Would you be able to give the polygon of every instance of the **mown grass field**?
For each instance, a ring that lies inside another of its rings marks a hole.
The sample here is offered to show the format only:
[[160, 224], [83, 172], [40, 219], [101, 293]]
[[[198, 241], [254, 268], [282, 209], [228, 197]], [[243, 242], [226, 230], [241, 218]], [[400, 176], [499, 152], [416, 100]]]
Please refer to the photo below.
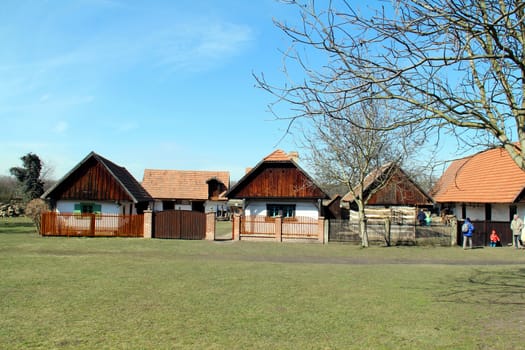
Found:
[[465, 251], [459, 248], [411, 247], [374, 247], [363, 249], [353, 245], [157, 240], [114, 238], [75, 238], [39, 237], [30, 223], [20, 220], [0, 222], [0, 348], [5, 349], [522, 349], [525, 329], [525, 252], [507, 248], [488, 248]]

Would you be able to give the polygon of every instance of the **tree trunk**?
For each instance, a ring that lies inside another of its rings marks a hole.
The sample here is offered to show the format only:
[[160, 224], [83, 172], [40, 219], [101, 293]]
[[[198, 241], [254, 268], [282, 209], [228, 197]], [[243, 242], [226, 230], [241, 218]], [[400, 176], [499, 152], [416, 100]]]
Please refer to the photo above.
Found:
[[362, 247], [369, 247], [368, 235], [367, 230], [367, 219], [365, 214], [364, 205], [361, 201], [357, 200], [359, 216], [359, 224], [360, 234], [362, 242]]

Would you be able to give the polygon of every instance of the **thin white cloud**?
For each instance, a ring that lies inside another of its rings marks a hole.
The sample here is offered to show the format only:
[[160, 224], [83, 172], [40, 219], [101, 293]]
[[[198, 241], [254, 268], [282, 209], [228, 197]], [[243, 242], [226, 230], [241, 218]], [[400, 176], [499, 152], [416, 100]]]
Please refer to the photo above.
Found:
[[6, 101], [0, 105], [0, 116], [3, 114], [16, 113], [26, 115], [39, 115], [43, 117], [52, 115], [52, 114], [90, 103], [94, 100], [94, 96], [90, 95], [78, 96], [73, 95], [67, 96], [55, 96], [52, 98], [48, 95], [44, 95], [39, 98], [35, 98], [32, 102], [30, 99], [25, 99], [21, 102], [14, 101], [10, 102]]
[[254, 34], [250, 27], [226, 22], [215, 22], [207, 23], [199, 21], [195, 21], [190, 23], [180, 23], [176, 25], [168, 32], [158, 33], [158, 39], [152, 42], [159, 63], [168, 67], [172, 72], [181, 69], [188, 69], [196, 71], [209, 69], [216, 65], [229, 60], [230, 58], [239, 54], [254, 40]]
[[[180, 13], [174, 18], [170, 16], [163, 16], [157, 22], [151, 13], [145, 19], [131, 14], [115, 24], [103, 24], [95, 30], [79, 33], [77, 39], [74, 33], [70, 35], [65, 28], [52, 28], [48, 32], [59, 35], [50, 37], [53, 42], [59, 42], [63, 35], [64, 44], [41, 52], [36, 50], [34, 54], [21, 60], [0, 60], [0, 78], [3, 83], [0, 89], [0, 102], [5, 106], [12, 105], [16, 106], [16, 97], [23, 97], [24, 105], [28, 104], [28, 93], [37, 103], [49, 102], [50, 94], [70, 93], [76, 90], [94, 91], [110, 77], [134, 70], [155, 70], [162, 78], [162, 73], [197, 72], [209, 70], [226, 63], [243, 52], [255, 39], [255, 33], [249, 25], [233, 23], [219, 18], [206, 18], [201, 15], [186, 16]], [[11, 51], [22, 48], [14, 46]], [[46, 37], [40, 37], [39, 41], [44, 41]], [[123, 11], [124, 16], [130, 12]]]
[[60, 121], [54, 126], [53, 131], [56, 133], [61, 134], [68, 130], [69, 125], [68, 124], [68, 123], [64, 121]]
[[134, 121], [126, 121], [121, 123], [120, 123], [115, 126], [115, 131], [120, 134], [122, 133], [126, 133], [139, 129], [139, 125], [138, 122]]

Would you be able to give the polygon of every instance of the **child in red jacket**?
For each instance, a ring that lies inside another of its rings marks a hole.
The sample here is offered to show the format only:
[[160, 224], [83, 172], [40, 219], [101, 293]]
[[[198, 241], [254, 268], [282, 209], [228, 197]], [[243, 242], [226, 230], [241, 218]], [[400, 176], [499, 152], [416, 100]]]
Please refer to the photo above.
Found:
[[497, 233], [496, 234], [496, 230], [493, 229], [490, 235], [490, 247], [495, 247], [499, 244], [500, 240], [500, 239]]

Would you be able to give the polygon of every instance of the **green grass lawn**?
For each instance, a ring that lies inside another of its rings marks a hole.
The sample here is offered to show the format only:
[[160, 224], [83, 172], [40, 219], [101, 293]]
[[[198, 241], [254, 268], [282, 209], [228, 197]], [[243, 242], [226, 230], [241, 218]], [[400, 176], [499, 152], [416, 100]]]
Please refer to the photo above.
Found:
[[215, 239], [231, 239], [232, 237], [232, 227], [233, 223], [230, 221], [216, 221], [215, 235]]
[[81, 238], [39, 237], [30, 223], [20, 220], [16, 222], [0, 222], [0, 348], [5, 349], [506, 349], [522, 349], [525, 329], [525, 252], [509, 248], [476, 249], [464, 252], [461, 248], [414, 247], [374, 247], [363, 249], [355, 245], [286, 243], [189, 241], [128, 238]]

